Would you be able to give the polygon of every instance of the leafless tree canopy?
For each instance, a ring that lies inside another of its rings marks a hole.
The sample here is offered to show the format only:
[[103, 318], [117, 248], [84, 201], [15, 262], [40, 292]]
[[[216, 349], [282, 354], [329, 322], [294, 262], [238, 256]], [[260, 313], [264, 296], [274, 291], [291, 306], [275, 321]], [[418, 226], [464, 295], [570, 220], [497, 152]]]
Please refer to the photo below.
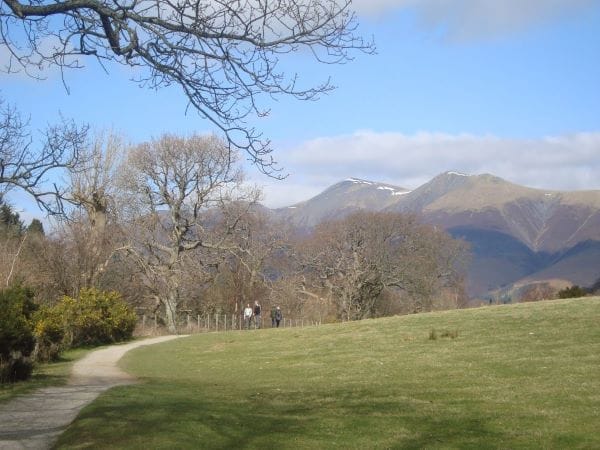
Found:
[[142, 270], [147, 284], [154, 292], [155, 298], [165, 306], [168, 325], [171, 330], [175, 330], [176, 316], [181, 300], [181, 294], [187, 267], [205, 264], [203, 251], [217, 251], [229, 247], [227, 242], [231, 231], [236, 227], [237, 218], [224, 216], [226, 220], [219, 222], [219, 232], [211, 232], [223, 205], [236, 201], [231, 195], [240, 196], [242, 175], [236, 164], [234, 156], [223, 142], [214, 136], [192, 136], [188, 138], [166, 135], [159, 139], [138, 145], [129, 153], [123, 172], [122, 187], [129, 194], [131, 214], [129, 214], [130, 232], [128, 252]]
[[415, 217], [394, 213], [357, 212], [341, 220], [323, 223], [318, 226], [312, 236], [303, 245], [304, 266], [317, 282], [331, 291], [338, 300], [341, 316], [349, 320], [373, 316], [378, 298], [388, 288], [400, 290], [416, 301], [415, 310], [427, 310], [432, 308], [432, 300], [444, 287], [453, 286], [459, 283], [466, 250], [461, 242], [452, 239], [443, 231], [418, 223]]
[[[50, 213], [62, 213], [63, 202], [67, 197], [65, 189], [58, 184], [56, 179], [52, 182], [51, 172], [56, 172], [65, 169], [75, 170], [80, 160], [80, 152], [87, 139], [87, 126], [77, 126], [73, 122], [64, 120], [58, 125], [48, 126], [44, 133], [43, 141], [35, 146], [29, 128], [28, 123], [14, 107], [6, 104], [0, 98], [0, 196], [12, 189], [21, 189], [34, 197], [40, 207]], [[49, 180], [51, 185], [47, 186]]]
[[91, 225], [102, 227], [107, 220], [107, 215], [116, 216], [118, 207], [114, 202], [117, 196], [116, 171], [122, 160], [126, 151], [125, 139], [121, 136], [112, 132], [98, 132], [90, 139], [88, 144], [80, 152], [80, 161], [76, 171], [70, 171], [70, 191], [69, 196], [73, 203], [80, 206], [85, 210]]
[[261, 116], [269, 113], [257, 103], [259, 94], [277, 95], [283, 93], [306, 101], [332, 89], [329, 79], [319, 85], [305, 88], [297, 85], [297, 74], [286, 74], [281, 67], [281, 55], [301, 51], [312, 54], [318, 62], [342, 63], [351, 59], [353, 50], [373, 52], [373, 43], [365, 42], [356, 32], [356, 21], [348, 0], [183, 0], [173, 1], [151, 0], [0, 0], [0, 33], [2, 42], [12, 56], [4, 69], [10, 72], [22, 69], [35, 76], [35, 69], [54, 65], [62, 69], [83, 67], [80, 56], [92, 56], [101, 61], [115, 61], [125, 65], [141, 67], [138, 83], [151, 88], [158, 88], [174, 84], [181, 86], [191, 105], [223, 131], [231, 145], [245, 150], [262, 170], [273, 174], [273, 161], [268, 140], [245, 122], [249, 115]]

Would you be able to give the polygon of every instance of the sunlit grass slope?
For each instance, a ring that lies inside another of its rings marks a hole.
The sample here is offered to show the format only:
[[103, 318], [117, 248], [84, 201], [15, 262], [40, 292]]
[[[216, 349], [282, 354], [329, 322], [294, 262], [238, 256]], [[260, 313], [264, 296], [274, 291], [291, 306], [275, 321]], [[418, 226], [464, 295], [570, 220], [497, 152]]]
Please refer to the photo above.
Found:
[[125, 356], [122, 366], [142, 379], [142, 384], [114, 389], [86, 408], [59, 441], [59, 447], [98, 448], [251, 448], [255, 449], [484, 448], [600, 448], [600, 297], [416, 315], [300, 329], [286, 329], [201, 335], [136, 350]]

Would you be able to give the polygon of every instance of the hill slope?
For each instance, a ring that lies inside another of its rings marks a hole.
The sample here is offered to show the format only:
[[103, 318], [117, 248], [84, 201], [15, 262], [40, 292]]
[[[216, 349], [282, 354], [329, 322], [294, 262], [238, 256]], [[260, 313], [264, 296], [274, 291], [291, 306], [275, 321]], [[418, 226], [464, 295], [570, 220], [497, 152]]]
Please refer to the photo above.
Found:
[[315, 327], [239, 332], [201, 334], [127, 353], [121, 365], [145, 382], [109, 391], [84, 410], [58, 442], [58, 448], [82, 447], [91, 448], [159, 448], [337, 449], [360, 448], [599, 448], [600, 393], [600, 297], [421, 314]]

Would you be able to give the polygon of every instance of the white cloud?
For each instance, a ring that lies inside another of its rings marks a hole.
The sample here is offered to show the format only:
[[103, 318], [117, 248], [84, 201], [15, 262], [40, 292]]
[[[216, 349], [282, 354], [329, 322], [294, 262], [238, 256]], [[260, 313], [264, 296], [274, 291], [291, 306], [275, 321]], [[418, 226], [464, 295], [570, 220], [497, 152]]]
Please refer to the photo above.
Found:
[[316, 184], [306, 179], [303, 183], [301, 178], [296, 176], [292, 176], [284, 180], [274, 180], [260, 184], [263, 192], [263, 204], [271, 208], [287, 207], [306, 200], [319, 194], [322, 190], [328, 186], [327, 181]]
[[353, 134], [320, 138], [308, 141], [286, 152], [280, 152], [281, 162], [290, 175], [286, 180], [264, 182], [265, 204], [272, 207], [286, 206], [310, 198], [329, 186], [351, 176], [369, 180], [389, 183], [411, 189], [415, 188], [441, 173], [450, 170], [471, 174], [490, 173], [515, 183], [531, 187], [553, 190], [579, 190], [600, 189], [600, 132], [584, 133], [538, 139], [508, 139], [492, 136], [479, 136], [467, 134], [419, 133], [414, 135], [360, 131]]
[[444, 35], [453, 40], [466, 40], [477, 38], [501, 35], [525, 29], [533, 25], [560, 18], [570, 14], [578, 13], [600, 3], [596, 0], [451, 0], [353, 0], [353, 6], [360, 15], [381, 16], [394, 10], [407, 9], [414, 11], [424, 26], [431, 29], [442, 31]]

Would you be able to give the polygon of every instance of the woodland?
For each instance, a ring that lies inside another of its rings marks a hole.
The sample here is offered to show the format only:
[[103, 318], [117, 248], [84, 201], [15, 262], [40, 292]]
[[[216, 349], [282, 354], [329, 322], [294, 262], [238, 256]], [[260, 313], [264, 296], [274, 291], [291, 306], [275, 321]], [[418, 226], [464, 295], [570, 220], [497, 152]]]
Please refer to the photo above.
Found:
[[169, 135], [134, 146], [126, 146], [123, 138], [108, 134], [83, 139], [75, 161], [62, 160], [69, 178], [60, 191], [60, 202], [44, 203], [53, 212], [52, 229], [46, 230], [39, 219], [25, 225], [9, 203], [2, 203], [0, 221], [2, 253], [0, 275], [4, 285], [22, 284], [33, 288], [40, 303], [50, 304], [63, 295], [76, 296], [81, 289], [94, 288], [119, 292], [131, 307], [157, 315], [171, 332], [176, 332], [182, 312], [239, 315], [246, 304], [258, 301], [266, 308], [279, 304], [288, 314], [322, 322], [357, 319], [459, 306], [464, 298], [463, 277], [468, 250], [464, 244], [432, 226], [420, 224], [415, 217], [394, 213], [359, 212], [341, 219], [322, 223], [309, 233], [297, 231], [289, 224], [278, 220], [260, 202], [260, 191], [246, 184], [237, 159], [224, 142], [214, 136], [181, 137]]

